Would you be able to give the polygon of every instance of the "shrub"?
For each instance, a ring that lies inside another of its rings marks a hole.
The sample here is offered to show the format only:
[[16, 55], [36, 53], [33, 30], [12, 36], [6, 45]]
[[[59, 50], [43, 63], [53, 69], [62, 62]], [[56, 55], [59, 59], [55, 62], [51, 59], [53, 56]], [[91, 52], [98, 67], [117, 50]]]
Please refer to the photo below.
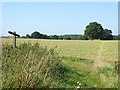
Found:
[[58, 53], [54, 50], [56, 49], [49, 49], [46, 47], [42, 47], [37, 43], [33, 45], [29, 43], [26, 43], [20, 44], [15, 50], [12, 45], [6, 43], [2, 45], [2, 74], [3, 88], [34, 88], [51, 87], [59, 87], [57, 86], [59, 82], [59, 81], [62, 77], [63, 73], [63, 68], [61, 58], [60, 58]]

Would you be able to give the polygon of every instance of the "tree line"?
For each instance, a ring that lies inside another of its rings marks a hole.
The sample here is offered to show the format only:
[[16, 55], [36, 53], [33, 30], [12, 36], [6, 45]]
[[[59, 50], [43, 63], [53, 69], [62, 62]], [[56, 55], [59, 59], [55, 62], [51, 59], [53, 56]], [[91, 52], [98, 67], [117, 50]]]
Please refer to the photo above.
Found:
[[90, 22], [88, 26], [87, 24], [85, 31], [84, 29], [84, 35], [76, 34], [61, 35], [49, 35], [43, 34], [37, 31], [33, 32], [31, 35], [27, 34], [25, 35], [27, 36], [22, 36], [22, 38], [28, 38], [43, 39], [51, 39], [66, 40], [92, 40], [96, 39], [105, 40], [120, 40], [120, 35], [112, 35], [112, 30], [106, 29], [103, 28], [102, 25], [96, 22]]

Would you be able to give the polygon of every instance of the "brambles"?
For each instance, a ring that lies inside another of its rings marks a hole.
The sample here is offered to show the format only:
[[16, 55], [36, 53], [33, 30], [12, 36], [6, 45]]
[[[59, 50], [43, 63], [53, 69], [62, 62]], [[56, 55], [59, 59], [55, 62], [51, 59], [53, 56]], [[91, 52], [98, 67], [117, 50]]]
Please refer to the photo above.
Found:
[[48, 87], [57, 87], [57, 84], [62, 77], [63, 69], [62, 71], [63, 67], [61, 60], [58, 53], [53, 49], [49, 49], [46, 47], [41, 47], [38, 43], [34, 44], [33, 45], [29, 43], [25, 43], [21, 44], [15, 49], [13, 49], [13, 46], [5, 43], [2, 47], [2, 68], [3, 72], [2, 74], [3, 88], [31, 88]]

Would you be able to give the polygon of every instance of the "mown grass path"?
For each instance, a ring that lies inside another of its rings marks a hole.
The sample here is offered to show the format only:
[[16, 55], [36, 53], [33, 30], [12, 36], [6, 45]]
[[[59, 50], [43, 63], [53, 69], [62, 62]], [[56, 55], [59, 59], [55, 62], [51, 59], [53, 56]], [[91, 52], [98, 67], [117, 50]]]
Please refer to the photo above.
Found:
[[[98, 64], [99, 66], [99, 61], [96, 65], [96, 61], [90, 60], [79, 58], [65, 57], [63, 61], [63, 63], [69, 67], [73, 72], [71, 74], [70, 72], [68, 73], [69, 77], [70, 78], [66, 77], [68, 78], [64, 77], [68, 80], [70, 81], [68, 82], [73, 84], [70, 84], [74, 86], [75, 84], [77, 87], [77, 82], [79, 82], [80, 83], [82, 88], [91, 87], [98, 87], [100, 88], [109, 87], [107, 88], [112, 87], [117, 87], [117, 76], [115, 74], [113, 68], [112, 70], [112, 66], [111, 63], [108, 62], [107, 64], [111, 65], [108, 67], [106, 65], [103, 67], [99, 67]], [[102, 61], [100, 62], [107, 63], [103, 61]], [[95, 65], [97, 66], [94, 66]]]
[[96, 60], [95, 59], [94, 66], [95, 68], [106, 67], [106, 66], [109, 67], [109, 66], [108, 62], [107, 62], [103, 60], [102, 59], [103, 50], [104, 44], [102, 41], [99, 46], [99, 51], [98, 49]]
[[103, 50], [103, 44], [105, 43], [101, 42], [100, 47], [100, 49], [98, 51], [98, 55], [97, 60], [100, 61], [101, 61], [102, 58], [101, 58]]
[[97, 55], [96, 60], [95, 59], [94, 66], [95, 68], [99, 67], [103, 67], [104, 65], [104, 61], [102, 61], [102, 57], [103, 47], [103, 42], [101, 42], [99, 46], [99, 49], [97, 53], [96, 51]]

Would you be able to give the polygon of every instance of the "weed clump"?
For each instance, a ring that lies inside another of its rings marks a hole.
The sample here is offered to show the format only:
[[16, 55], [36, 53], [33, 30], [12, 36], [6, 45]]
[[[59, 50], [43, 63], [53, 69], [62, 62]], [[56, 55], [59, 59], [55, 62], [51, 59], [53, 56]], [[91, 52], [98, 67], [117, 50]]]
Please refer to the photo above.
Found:
[[20, 44], [15, 50], [11, 44], [6, 44], [6, 43], [2, 45], [2, 59], [1, 57], [2, 63], [2, 87], [5, 88], [42, 88], [47, 87], [51, 88], [58, 87], [59, 80], [63, 77], [63, 67], [61, 57], [60, 59], [59, 55], [55, 49], [49, 49], [46, 47], [42, 47], [37, 43], [32, 45], [31, 43], [26, 43]]

